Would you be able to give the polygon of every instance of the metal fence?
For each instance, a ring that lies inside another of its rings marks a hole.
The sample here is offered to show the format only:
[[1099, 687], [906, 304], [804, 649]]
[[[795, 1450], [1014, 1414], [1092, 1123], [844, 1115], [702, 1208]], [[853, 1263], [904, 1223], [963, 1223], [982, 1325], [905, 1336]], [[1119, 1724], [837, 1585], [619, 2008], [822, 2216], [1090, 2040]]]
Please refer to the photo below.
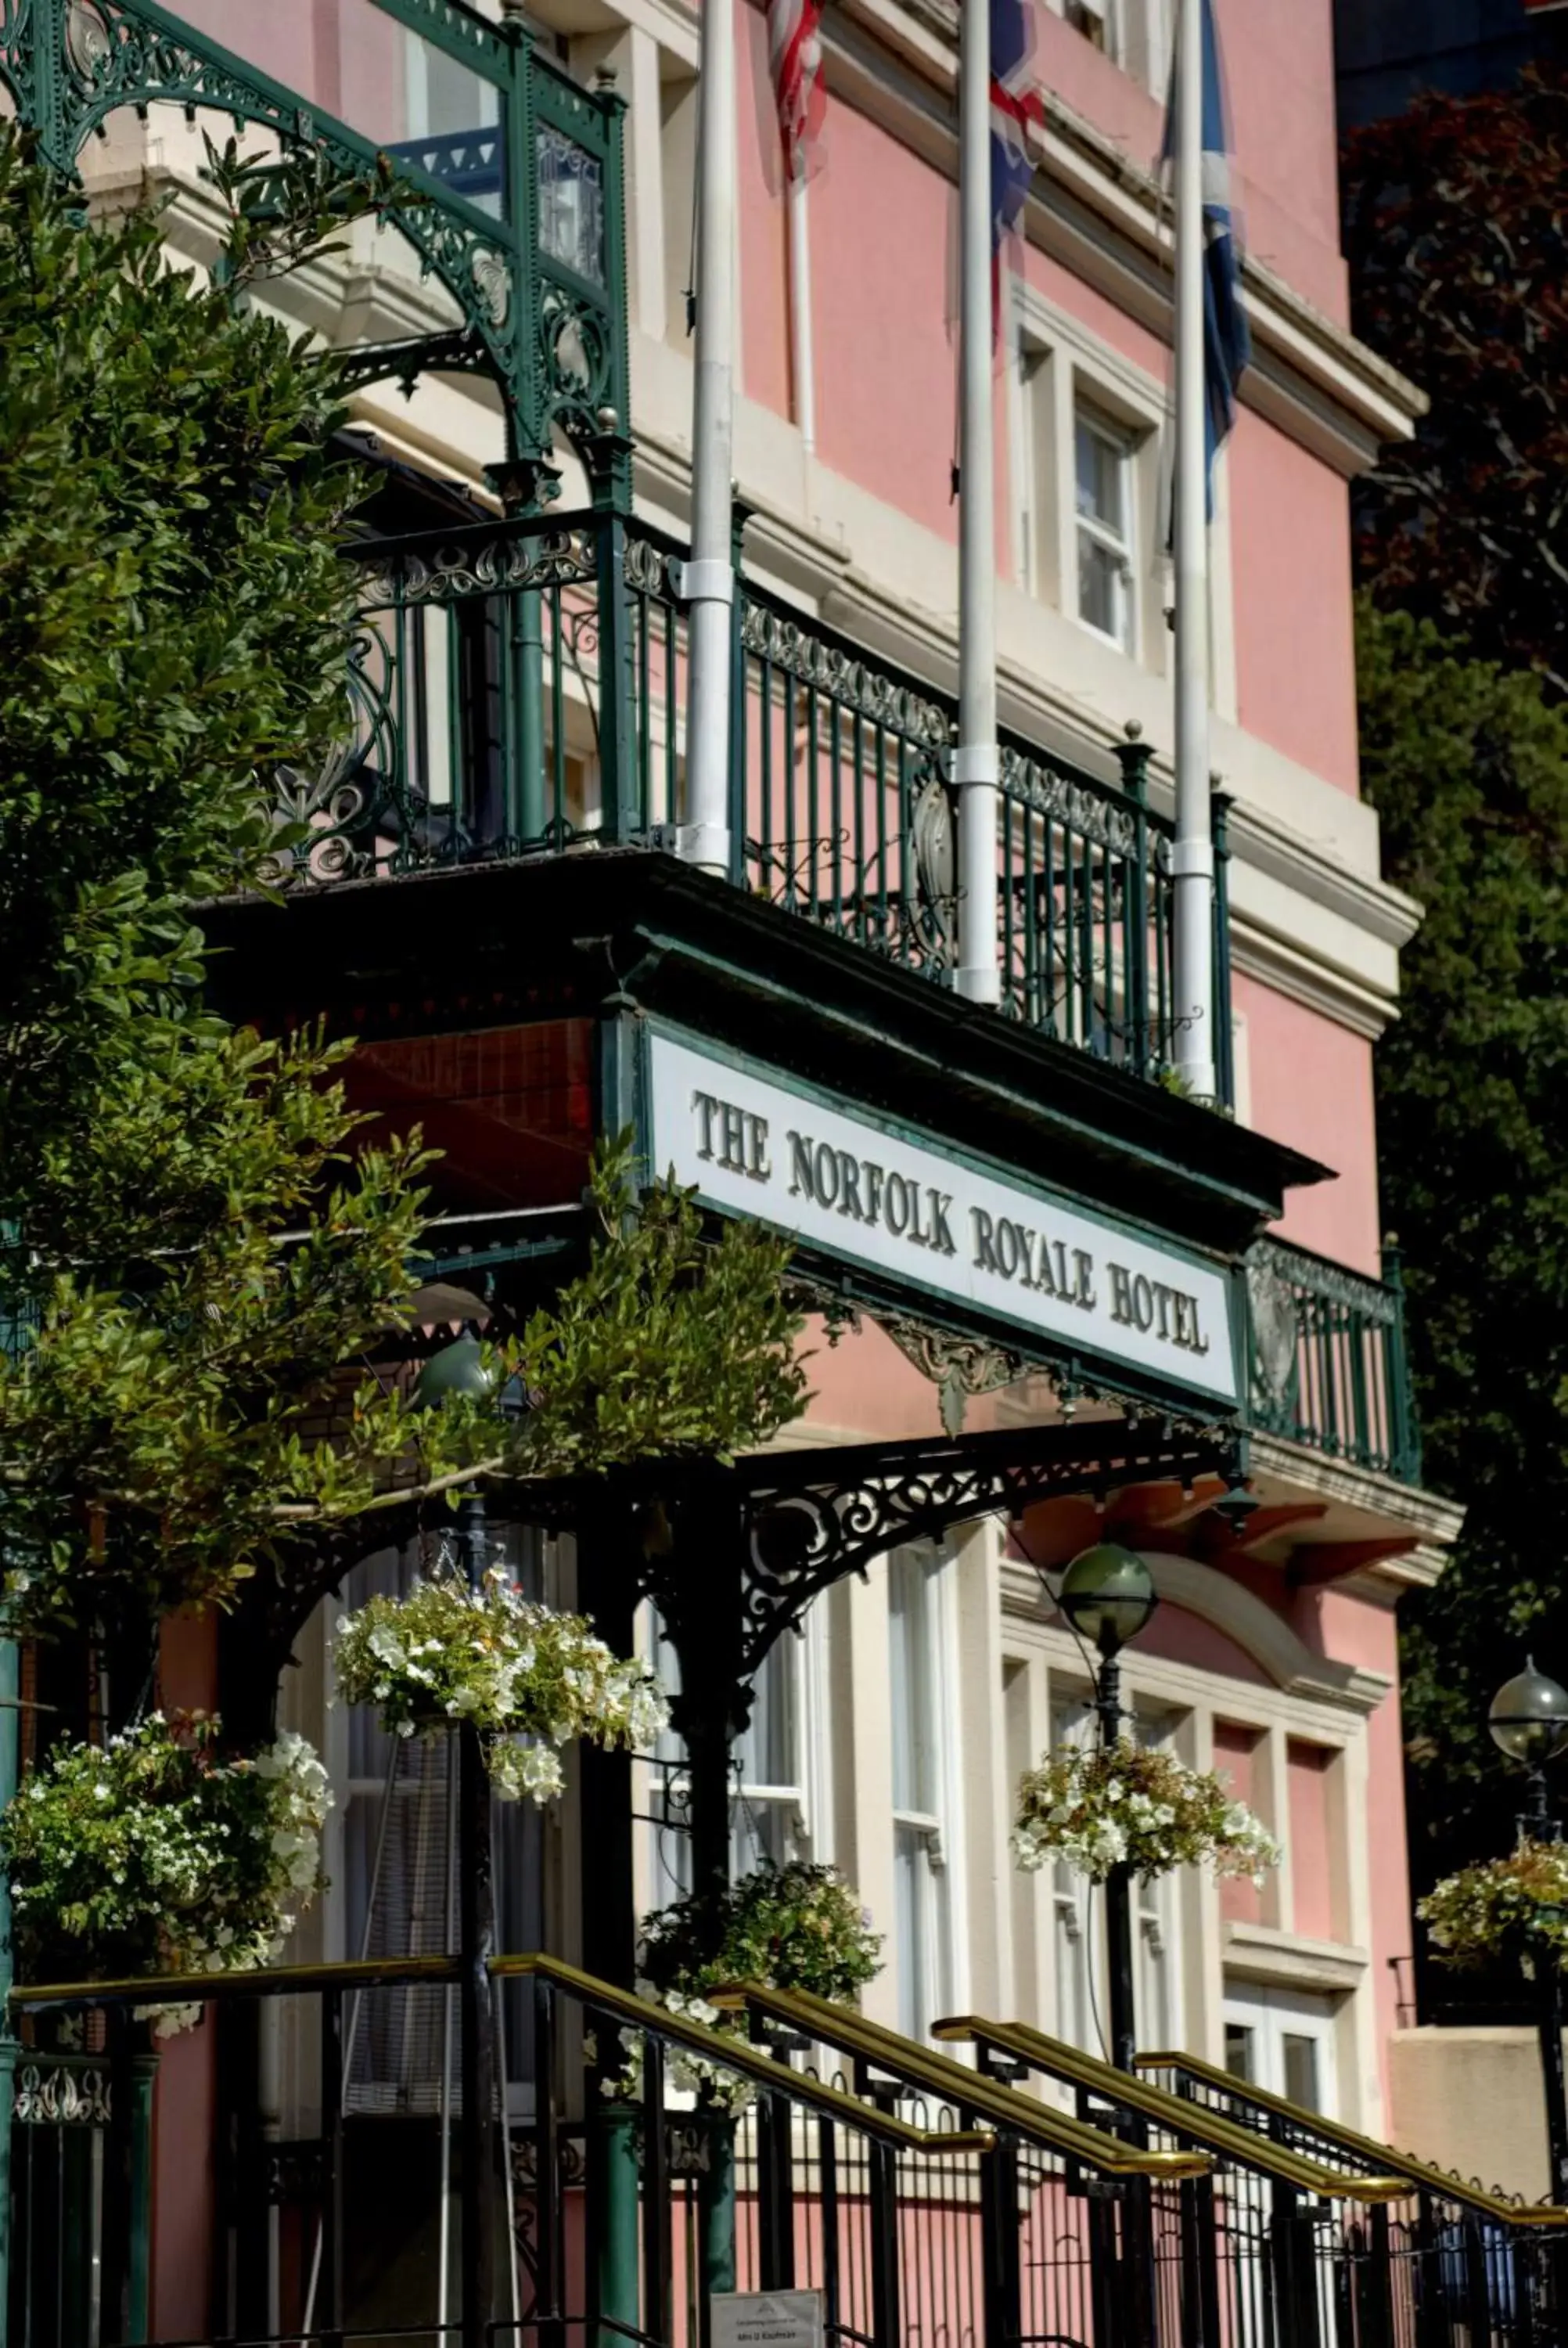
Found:
[[1317, 2329], [1302, 2335], [1307, 2348], [1561, 2348], [1568, 2331], [1568, 2211], [1523, 2205], [1396, 2153], [1191, 2057], [1153, 2053], [1141, 2060], [1140, 2070], [1201, 2113], [1238, 2124], [1272, 2146], [1347, 2178], [1374, 2156], [1399, 2188], [1380, 2207], [1353, 2217], [1334, 2201], [1315, 2215], [1335, 2270], [1333, 2291], [1320, 2293]]
[[[278, 778], [276, 879], [297, 885], [625, 842], [671, 845], [683, 796], [687, 613], [681, 592], [683, 549], [654, 531], [598, 510], [358, 542], [364, 602], [350, 668], [350, 724], [313, 772]], [[735, 613], [730, 880], [804, 922], [946, 986], [957, 962], [958, 882], [948, 757], [958, 717], [954, 700], [743, 579]], [[1172, 822], [1148, 804], [1146, 747], [1123, 743], [1118, 782], [1088, 774], [1019, 737], [1003, 736], [998, 825], [998, 942], [1004, 1012], [1047, 1035], [1153, 1079], [1173, 1060]], [[1222, 808], [1217, 805], [1216, 994], [1228, 986]], [[1215, 1046], [1224, 1099], [1230, 1100], [1230, 1025], [1223, 1005]]]
[[1308, 1251], [1271, 1240], [1255, 1244], [1248, 1258], [1252, 1424], [1327, 1455], [1413, 1483], [1420, 1479], [1420, 1448], [1405, 1344], [1404, 1303], [1396, 1252], [1385, 1251], [1383, 1281], [1375, 1281]]
[[[464, 2173], [460, 2053], [433, 2108], [402, 2117], [354, 2113], [345, 2094], [358, 2034], [374, 2028], [377, 2003], [445, 1988], [461, 2036], [457, 1962], [432, 1958], [159, 1982], [156, 1993], [196, 2006], [228, 2076], [240, 2078], [266, 2003], [283, 2099], [263, 2140], [220, 2129], [210, 2189], [205, 2145], [192, 2136], [159, 2219], [180, 2238], [185, 2275], [203, 2250], [213, 2257], [211, 2330], [172, 2329], [159, 2314], [169, 2267], [151, 2227], [149, 2108], [155, 2061], [139, 2020], [154, 1985], [120, 1983], [15, 1993], [28, 2038], [11, 2131], [9, 2348], [116, 2348], [149, 2341], [189, 2348], [322, 2348], [399, 2341], [556, 2348], [630, 2339], [654, 2348], [706, 2348], [715, 2292], [816, 2291], [829, 2341], [943, 2348], [1051, 2340], [1089, 2348], [1187, 2348], [1195, 2318], [1184, 2271], [1163, 2294], [1154, 2286], [1154, 2243], [1189, 2239], [1204, 2159], [1134, 2149], [950, 2065], [953, 2096], [921, 2090], [889, 2054], [802, 2071], [785, 2049], [717, 2034], [544, 1958], [501, 1957], [491, 1969], [528, 1998], [531, 2024], [522, 2047], [499, 2038], [494, 2160]], [[76, 2062], [44, 2043], [79, 2033], [83, 2019], [107, 2054], [77, 2072], [72, 2108], [35, 2084]], [[485, 2297], [465, 2299], [484, 2235], [497, 2249]], [[233, 2253], [240, 2233], [262, 2247], [260, 2262]]]

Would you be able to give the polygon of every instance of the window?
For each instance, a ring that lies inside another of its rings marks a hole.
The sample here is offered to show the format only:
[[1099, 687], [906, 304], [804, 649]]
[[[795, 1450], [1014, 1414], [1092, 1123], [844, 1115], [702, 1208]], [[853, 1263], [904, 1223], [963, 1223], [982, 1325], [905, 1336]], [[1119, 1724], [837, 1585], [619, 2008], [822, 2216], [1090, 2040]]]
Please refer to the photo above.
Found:
[[1074, 444], [1078, 616], [1086, 624], [1128, 651], [1134, 649], [1134, 592], [1132, 448], [1125, 431], [1081, 404], [1075, 415]]
[[894, 1952], [897, 1980], [899, 2029], [918, 2039], [952, 2003], [951, 1818], [948, 1758], [951, 1698], [948, 1658], [952, 1649], [946, 1624], [948, 1561], [914, 1550], [896, 1551], [888, 1560], [889, 1684], [892, 1716], [892, 1776], [895, 1883]]
[[1065, 0], [1064, 14], [1069, 24], [1087, 37], [1095, 47], [1114, 55], [1117, 49], [1108, 0]]
[[1334, 2002], [1305, 1993], [1259, 1986], [1227, 1994], [1225, 2006], [1225, 2067], [1240, 2079], [1311, 2111], [1332, 2115], [1337, 2106]]
[[[1092, 2054], [1105, 2051], [1096, 2001], [1093, 1955], [1090, 1939], [1091, 1888], [1084, 1876], [1059, 1860], [1052, 1867], [1055, 1976], [1057, 2001], [1057, 2035]], [[1052, 1705], [1050, 1748], [1082, 1747], [1091, 1744], [1096, 1733], [1093, 1713], [1086, 1701], [1070, 1700]]]
[[[1180, 1870], [1173, 1870], [1146, 1883], [1136, 1879], [1132, 1887], [1135, 2019], [1138, 2043], [1150, 2050], [1179, 2045], [1183, 2039], [1179, 2000]], [[1139, 1713], [1133, 1728], [1139, 1743], [1154, 1750], [1173, 1746], [1175, 1724], [1169, 1715]]]
[[[343, 1952], [349, 1959], [427, 1955], [456, 1949], [457, 1930], [456, 1741], [386, 1736], [373, 1706], [346, 1707], [346, 1780], [335, 1787], [343, 1813], [341, 1885], [334, 1888]], [[416, 1983], [395, 1994], [369, 1993], [359, 2008], [345, 2097], [350, 2111], [387, 2116], [432, 2115], [442, 2107], [443, 2048], [452, 2056], [448, 1990]], [[493, 1800], [491, 1805], [496, 1927], [499, 1948], [523, 1952], [547, 1946], [544, 1909], [545, 1820], [534, 1804]], [[405, 1593], [432, 1562], [416, 1544], [365, 1560], [346, 1579], [343, 1611], [352, 1611], [377, 1593]], [[504, 2010], [510, 2108], [523, 2114], [531, 2106], [532, 2005], [521, 1982], [506, 1984]], [[538, 1534], [498, 1525], [493, 1531], [492, 1552], [531, 1597], [544, 1593], [543, 1557]], [[457, 2091], [454, 2055], [449, 2094]]]
[[1048, 0], [1071, 26], [1148, 89], [1163, 97], [1168, 69], [1171, 0]]
[[[756, 1675], [751, 1721], [733, 1752], [731, 1870], [733, 1880], [769, 1862], [781, 1866], [797, 1859], [826, 1857], [820, 1824], [825, 1805], [813, 1798], [812, 1733], [817, 1717], [815, 1688], [820, 1664], [820, 1629], [812, 1614], [803, 1638], [785, 1637], [771, 1649]], [[652, 1905], [661, 1906], [682, 1897], [692, 1889], [684, 1748], [679, 1737], [667, 1728], [654, 1755], [648, 1817], [653, 1833], [649, 1890]], [[679, 1687], [678, 1660], [654, 1614], [650, 1657], [669, 1691]]]

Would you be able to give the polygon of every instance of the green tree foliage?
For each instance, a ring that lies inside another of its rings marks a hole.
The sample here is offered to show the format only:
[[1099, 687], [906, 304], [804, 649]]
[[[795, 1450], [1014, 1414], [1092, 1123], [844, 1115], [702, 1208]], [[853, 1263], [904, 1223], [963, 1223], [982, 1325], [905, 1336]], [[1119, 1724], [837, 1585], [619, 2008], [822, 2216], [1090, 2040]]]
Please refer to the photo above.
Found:
[[1345, 147], [1342, 212], [1357, 331], [1429, 393], [1431, 408], [1410, 444], [1384, 449], [1376, 473], [1357, 493], [1358, 571], [1385, 608], [1402, 608], [1460, 631], [1477, 654], [1515, 668], [1537, 666], [1556, 694], [1568, 689], [1568, 238], [1561, 193], [1568, 174], [1568, 74], [1542, 69], [1508, 89], [1460, 99], [1424, 96], [1404, 114], [1353, 132]]
[[659, 1451], [727, 1451], [764, 1438], [803, 1406], [796, 1318], [781, 1298], [786, 1250], [753, 1231], [706, 1246], [691, 1200], [661, 1187], [631, 1212], [624, 1152], [596, 1169], [600, 1229], [587, 1270], [507, 1352], [535, 1406], [510, 1433], [492, 1405], [413, 1413], [402, 1386], [364, 1368], [406, 1316], [423, 1199], [419, 1139], [360, 1149], [337, 1073], [343, 1050], [314, 1034], [271, 1044], [205, 1014], [194, 901], [267, 879], [267, 778], [281, 761], [310, 771], [344, 729], [353, 580], [338, 551], [359, 484], [328, 452], [340, 413], [336, 365], [241, 299], [251, 276], [293, 268], [344, 217], [394, 201], [384, 183], [330, 188], [306, 165], [255, 176], [229, 154], [209, 159], [234, 225], [215, 283], [169, 268], [156, 213], [93, 225], [0, 134], [0, 1314], [31, 1333], [0, 1365], [0, 1518], [17, 1623], [123, 1632], [190, 1601], [230, 1604], [259, 1573], [279, 1574], [333, 1525], [417, 1493], [448, 1494], [470, 1469], [502, 1477], [598, 1468]]
[[670, 1180], [652, 1186], [635, 1212], [628, 1211], [631, 1163], [629, 1137], [595, 1161], [590, 1198], [599, 1228], [586, 1271], [528, 1322], [507, 1360], [535, 1404], [525, 1426], [521, 1457], [531, 1473], [595, 1472], [640, 1458], [682, 1454], [726, 1458], [766, 1441], [806, 1406], [808, 1379], [796, 1348], [803, 1322], [786, 1291], [789, 1244], [756, 1225], [731, 1224], [717, 1245], [707, 1242], [695, 1197]]
[[[340, 415], [334, 366], [236, 298], [265, 242], [248, 223], [249, 191], [229, 169], [235, 236], [220, 284], [169, 267], [155, 211], [93, 226], [9, 137], [0, 141], [0, 1217], [6, 1310], [36, 1334], [0, 1377], [0, 1459], [9, 1561], [20, 1576], [21, 1618], [54, 1627], [224, 1594], [276, 1554], [292, 1519], [359, 1506], [410, 1449], [404, 1401], [365, 1380], [333, 1447], [310, 1441], [311, 1421], [403, 1306], [420, 1205], [417, 1140], [355, 1159], [333, 1048], [313, 1035], [274, 1047], [203, 1015], [193, 900], [257, 880], [272, 839], [262, 786], [278, 760], [309, 767], [342, 730], [352, 587], [337, 550], [358, 489], [327, 451]], [[343, 192], [340, 211], [376, 201], [370, 190]]]
[[1364, 785], [1381, 817], [1386, 870], [1427, 910], [1403, 963], [1401, 1014], [1378, 1048], [1378, 1101], [1386, 1220], [1403, 1243], [1410, 1303], [1410, 1340], [1430, 1481], [1467, 1504], [1465, 1530], [1449, 1570], [1433, 1593], [1404, 1606], [1405, 1701], [1418, 1871], [1423, 1882], [1510, 1840], [1519, 1787], [1493, 1749], [1484, 1724], [1490, 1697], [1533, 1644], [1542, 1666], [1568, 1680], [1568, 716], [1535, 678], [1475, 660], [1428, 623], [1362, 605], [1358, 648]]

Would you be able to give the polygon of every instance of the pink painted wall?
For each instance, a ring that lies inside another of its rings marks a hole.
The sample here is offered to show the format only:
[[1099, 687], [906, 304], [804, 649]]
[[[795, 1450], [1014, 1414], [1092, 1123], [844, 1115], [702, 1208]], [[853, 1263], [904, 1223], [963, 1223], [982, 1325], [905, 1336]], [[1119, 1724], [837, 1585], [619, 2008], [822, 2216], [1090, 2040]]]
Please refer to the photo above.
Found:
[[1358, 770], [1348, 486], [1338, 476], [1251, 410], [1242, 407], [1226, 449], [1238, 716], [1244, 728], [1348, 792], [1358, 788]]
[[[1256, 1799], [1255, 1758], [1261, 1738], [1257, 1732], [1242, 1725], [1215, 1721], [1214, 1727], [1214, 1760], [1216, 1772], [1227, 1779], [1236, 1799], [1254, 1808]], [[1263, 1921], [1262, 1892], [1249, 1879], [1225, 1878], [1218, 1885], [1221, 1916], [1227, 1921], [1257, 1923]]]
[[1292, 1739], [1287, 1744], [1288, 1838], [1292, 1874], [1293, 1927], [1299, 1933], [1326, 1940], [1337, 1937], [1329, 1843], [1328, 1771], [1335, 1756], [1324, 1747]]
[[[1216, 14], [1231, 107], [1236, 176], [1234, 191], [1242, 212], [1248, 249], [1317, 307], [1339, 321], [1348, 317], [1348, 286], [1338, 248], [1331, 9], [1326, 0], [1217, 0]], [[1159, 153], [1164, 99], [1150, 95], [1053, 11], [1037, 5], [1037, 61], [1043, 84], [1116, 142], [1134, 163], [1148, 169]]]
[[951, 185], [862, 114], [840, 102], [829, 116], [827, 160], [813, 189], [811, 225], [815, 327], [818, 357], [818, 455], [828, 465], [944, 538], [956, 538], [958, 510], [948, 493], [954, 423], [955, 356], [945, 322]]
[[1193, 1612], [1167, 1601], [1162, 1602], [1136, 1644], [1139, 1655], [1156, 1655], [1250, 1685], [1272, 1685], [1269, 1675], [1245, 1649], [1217, 1628]]
[[1292, 1609], [1293, 1626], [1310, 1649], [1379, 1673], [1390, 1682], [1389, 1691], [1368, 1721], [1368, 1845], [1370, 1851], [1371, 1968], [1384, 2094], [1388, 2097], [1387, 2049], [1398, 2022], [1398, 1984], [1390, 1959], [1409, 1957], [1413, 1942], [1408, 1859], [1397, 1628], [1394, 1613], [1335, 1587], [1297, 1592]]
[[1244, 975], [1233, 980], [1233, 1002], [1245, 1018], [1251, 1122], [1256, 1129], [1335, 1168], [1337, 1179], [1290, 1191], [1278, 1230], [1282, 1236], [1369, 1274], [1378, 1271], [1379, 1220], [1371, 1045], [1343, 1027]]

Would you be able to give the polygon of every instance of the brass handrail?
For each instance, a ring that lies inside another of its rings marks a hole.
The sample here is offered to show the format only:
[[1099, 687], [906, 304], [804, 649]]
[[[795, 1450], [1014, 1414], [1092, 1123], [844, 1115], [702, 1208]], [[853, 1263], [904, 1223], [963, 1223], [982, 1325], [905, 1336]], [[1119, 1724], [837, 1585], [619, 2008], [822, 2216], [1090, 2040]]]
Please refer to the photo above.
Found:
[[1316, 2197], [1377, 2204], [1397, 2199], [1408, 2189], [1403, 2180], [1390, 2174], [1344, 2174], [1276, 2144], [1235, 2121], [1119, 2069], [1075, 2047], [1022, 2024], [998, 2024], [979, 2016], [947, 2017], [932, 2024], [934, 2035], [945, 2041], [968, 2041], [1000, 2051], [1034, 2068], [1114, 2101], [1166, 2130], [1196, 2141], [1204, 2150]]
[[1146, 2151], [1020, 2094], [952, 2058], [925, 2048], [851, 2009], [806, 1993], [742, 1983], [707, 1993], [711, 2004], [734, 2009], [746, 2008], [787, 2023], [802, 2034], [861, 2059], [948, 2101], [1011, 2135], [1111, 2178], [1144, 2177], [1165, 2179], [1209, 2174], [1214, 2162], [1201, 2151]]
[[[26, 2012], [58, 2005], [217, 2003], [237, 1999], [456, 1982], [460, 1962], [448, 1954], [420, 1957], [261, 1968], [243, 1972], [169, 1974], [14, 1987], [8, 1994], [11, 2007]], [[543, 1977], [569, 1992], [579, 2002], [635, 2027], [642, 2028], [770, 2089], [782, 2085], [780, 2065], [742, 2039], [727, 2036], [615, 1987], [552, 1957], [537, 1953], [496, 1956], [488, 1968], [495, 1978]], [[817, 2080], [791, 2073], [788, 2085], [796, 2102], [907, 2153], [989, 2152], [995, 2136], [986, 2129], [924, 2130]]]
[[13, 1985], [8, 1993], [9, 2005], [20, 2012], [60, 2005], [143, 2003], [217, 2003], [249, 1997], [294, 1994], [456, 1981], [460, 1961], [449, 1954], [256, 1968], [248, 1972], [170, 1973], [57, 1983]]
[[1369, 2159], [1402, 2180], [1404, 2188], [1434, 2192], [1483, 2212], [1500, 2222], [1549, 2228], [1568, 2227], [1568, 2206], [1519, 2203], [1416, 2157], [1406, 2154], [1241, 2079], [1221, 2067], [1187, 2054], [1163, 2051], [1139, 2054], [1134, 2059], [1140, 2071], [1169, 2069], [1244, 2098], [1260, 2108], [1296, 2124], [1353, 2157]]
[[[605, 1982], [557, 1958], [538, 1953], [497, 1957], [489, 1968], [495, 1978], [542, 1977], [569, 1991], [583, 2004], [637, 2027], [646, 2029], [774, 2091], [782, 2085], [780, 2064], [742, 2038], [729, 2036]], [[924, 2129], [866, 2106], [838, 2088], [792, 2073], [786, 2075], [797, 2100], [861, 2131], [911, 2152], [989, 2151], [995, 2143], [992, 2131], [980, 2129], [946, 2131]]]

